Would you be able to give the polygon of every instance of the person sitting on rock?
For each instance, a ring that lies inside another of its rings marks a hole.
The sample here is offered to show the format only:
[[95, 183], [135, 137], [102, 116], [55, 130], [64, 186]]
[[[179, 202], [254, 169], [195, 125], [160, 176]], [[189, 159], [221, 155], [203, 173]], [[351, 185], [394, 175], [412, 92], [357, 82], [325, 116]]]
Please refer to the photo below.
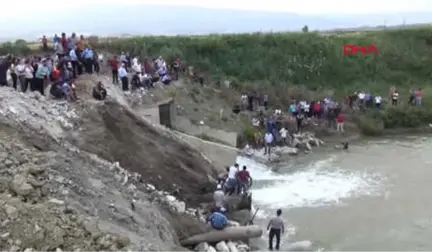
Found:
[[105, 99], [107, 95], [107, 91], [103, 85], [102, 82], [99, 81], [96, 86], [93, 87], [93, 91], [92, 94], [95, 99], [99, 100], [103, 100]]
[[166, 75], [162, 76], [162, 83], [166, 85], [169, 85], [171, 81], [171, 79], [169, 75]]
[[61, 99], [66, 98], [64, 91], [61, 86], [60, 82], [56, 82], [58, 83], [52, 83], [51, 87], [50, 88], [50, 94], [56, 99]]
[[224, 213], [225, 211], [225, 209], [224, 208], [220, 208], [219, 211], [215, 211], [208, 217], [207, 222], [209, 222], [213, 229], [220, 230], [222, 230], [227, 226], [228, 220]]

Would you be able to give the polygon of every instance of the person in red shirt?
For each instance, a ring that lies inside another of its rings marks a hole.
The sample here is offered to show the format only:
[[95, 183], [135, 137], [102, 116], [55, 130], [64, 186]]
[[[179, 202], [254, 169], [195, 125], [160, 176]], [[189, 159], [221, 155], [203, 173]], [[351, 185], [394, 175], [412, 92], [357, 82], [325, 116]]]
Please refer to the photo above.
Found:
[[118, 61], [116, 56], [115, 56], [110, 60], [108, 62], [111, 67], [112, 71], [113, 84], [118, 84], [118, 73], [119, 61]]
[[313, 111], [313, 115], [317, 118], [319, 118], [320, 117], [321, 105], [320, 101], [316, 101], [318, 102], [315, 102], [312, 109]]
[[68, 54], [67, 55], [69, 54], [68, 45], [68, 40], [67, 42], [66, 34], [64, 33], [61, 34], [61, 39], [60, 41], [63, 48], [64, 54]]
[[48, 50], [48, 42], [46, 37], [45, 34], [42, 38], [41, 43], [42, 41], [43, 50], [46, 51]]
[[337, 125], [337, 131], [340, 132], [344, 132], [344, 115], [341, 113], [339, 113], [336, 119]]
[[246, 193], [248, 189], [249, 185], [249, 182], [251, 178], [246, 166], [243, 166], [243, 169], [237, 173], [238, 185], [239, 185], [238, 190], [239, 195], [241, 192]]
[[421, 106], [422, 102], [422, 98], [423, 92], [421, 88], [418, 88], [415, 93], [415, 103], [417, 106]]

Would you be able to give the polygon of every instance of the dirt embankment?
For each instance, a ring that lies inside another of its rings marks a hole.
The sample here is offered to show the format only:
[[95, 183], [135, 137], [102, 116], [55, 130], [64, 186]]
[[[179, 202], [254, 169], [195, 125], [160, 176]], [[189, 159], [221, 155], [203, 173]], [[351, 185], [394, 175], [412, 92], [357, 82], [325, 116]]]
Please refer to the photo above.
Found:
[[[213, 169], [198, 152], [178, 141], [167, 132], [154, 128], [134, 114], [118, 97], [114, 87], [108, 91], [110, 96], [107, 102], [99, 102], [85, 99], [77, 104], [49, 100], [34, 93], [20, 94], [8, 88], [1, 88], [0, 93], [0, 250], [18, 251], [27, 249], [42, 250], [117, 250], [121, 249], [140, 250], [181, 250], [177, 243], [179, 235], [188, 235], [181, 218], [173, 217], [153, 202], [150, 195], [139, 188], [131, 191], [130, 181], [125, 184], [114, 161], [127, 170], [141, 174], [140, 182], [151, 183], [159, 190], [178, 191], [180, 198], [186, 201], [188, 207], [200, 202], [198, 196], [207, 193], [208, 179], [213, 173]], [[99, 77], [87, 77], [80, 84], [91, 86]], [[132, 199], [136, 200], [135, 207], [131, 207]]]

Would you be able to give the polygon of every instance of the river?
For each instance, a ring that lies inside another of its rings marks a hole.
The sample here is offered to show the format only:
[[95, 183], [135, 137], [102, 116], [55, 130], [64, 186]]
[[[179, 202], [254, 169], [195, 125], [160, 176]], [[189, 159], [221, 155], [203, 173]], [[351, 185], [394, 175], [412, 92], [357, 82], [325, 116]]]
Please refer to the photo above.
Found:
[[[318, 149], [309, 155], [293, 158], [291, 162], [280, 166], [273, 172], [268, 167], [245, 158], [239, 157], [237, 161], [240, 165], [247, 165], [254, 180], [252, 192], [255, 207], [260, 207], [256, 220], [258, 224], [265, 226], [269, 218], [275, 214], [276, 209], [281, 208], [285, 219], [290, 226], [283, 238], [283, 243], [309, 239], [314, 245], [314, 249], [357, 251], [362, 250], [370, 251], [385, 250], [432, 250], [432, 194], [430, 190], [432, 177], [432, 138], [417, 136], [405, 136], [388, 139], [363, 140], [353, 143], [348, 151], [336, 150], [330, 147]], [[267, 238], [263, 236], [260, 247], [265, 246]]]

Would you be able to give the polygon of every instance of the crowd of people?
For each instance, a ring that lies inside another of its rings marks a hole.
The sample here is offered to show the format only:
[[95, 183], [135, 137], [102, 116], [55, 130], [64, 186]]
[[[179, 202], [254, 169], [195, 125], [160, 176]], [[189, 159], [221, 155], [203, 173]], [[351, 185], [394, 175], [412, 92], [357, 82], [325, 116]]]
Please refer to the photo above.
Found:
[[[112, 74], [113, 84], [120, 84], [123, 91], [152, 88], [154, 83], [161, 82], [166, 85], [170, 84], [172, 80], [177, 80], [181, 71], [183, 71], [181, 59], [176, 60], [169, 66], [161, 56], [156, 59], [144, 59], [140, 61], [137, 57], [131, 58], [129, 54], [123, 52], [118, 56], [114, 56], [104, 62], [104, 55], [94, 50], [83, 35], [77, 36], [74, 32], [68, 37], [64, 32], [59, 36], [55, 35], [52, 39], [53, 46], [49, 45], [47, 37], [43, 36], [41, 40], [44, 56], [33, 56], [25, 58], [19, 58], [9, 54], [0, 61], [0, 86], [7, 86], [9, 77], [14, 88], [22, 92], [33, 91], [37, 91], [44, 95], [46, 87], [50, 85], [49, 93], [56, 99], [66, 99], [70, 101], [74, 101], [78, 99], [76, 91], [75, 79], [82, 74], [99, 74], [102, 66], [110, 68]], [[95, 99], [102, 100], [107, 96], [107, 91], [103, 83], [95, 83], [92, 94]], [[54, 54], [50, 53], [54, 50]]]

